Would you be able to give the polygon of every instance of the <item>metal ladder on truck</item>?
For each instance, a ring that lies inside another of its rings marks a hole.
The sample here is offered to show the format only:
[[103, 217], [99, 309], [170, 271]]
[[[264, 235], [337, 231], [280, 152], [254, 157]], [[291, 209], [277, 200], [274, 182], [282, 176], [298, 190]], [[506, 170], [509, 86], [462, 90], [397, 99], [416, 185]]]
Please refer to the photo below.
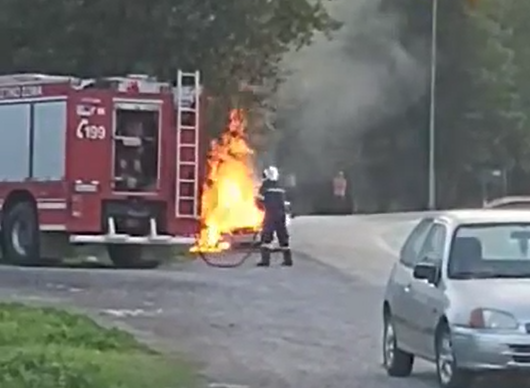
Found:
[[199, 218], [199, 150], [200, 100], [201, 89], [200, 80], [200, 72], [187, 73], [179, 70], [177, 76], [177, 150], [175, 204], [175, 216], [178, 218], [188, 218], [195, 219]]

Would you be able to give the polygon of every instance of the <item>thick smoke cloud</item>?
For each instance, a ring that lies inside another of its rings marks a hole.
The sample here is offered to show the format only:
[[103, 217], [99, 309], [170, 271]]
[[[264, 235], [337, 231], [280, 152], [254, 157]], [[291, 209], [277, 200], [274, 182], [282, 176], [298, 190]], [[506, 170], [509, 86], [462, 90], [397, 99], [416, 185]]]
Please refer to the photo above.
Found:
[[[428, 62], [414, 51], [425, 54], [425, 46], [415, 50], [408, 44], [406, 48], [401, 42], [405, 19], [394, 10], [382, 11], [381, 0], [334, 0], [329, 3], [329, 10], [335, 18], [344, 23], [343, 28], [330, 40], [320, 35], [311, 46], [299, 52], [291, 53], [284, 58], [284, 69], [289, 75], [277, 95], [278, 111], [283, 126], [288, 130], [302, 130], [304, 135], [297, 139], [299, 149], [304, 151], [306, 161], [308, 156], [319, 157], [319, 169], [323, 173], [333, 168], [333, 157], [326, 158], [323, 145], [342, 145], [354, 143], [356, 136], [365, 132], [414, 103], [425, 91]], [[420, 43], [425, 44], [425, 38]]]

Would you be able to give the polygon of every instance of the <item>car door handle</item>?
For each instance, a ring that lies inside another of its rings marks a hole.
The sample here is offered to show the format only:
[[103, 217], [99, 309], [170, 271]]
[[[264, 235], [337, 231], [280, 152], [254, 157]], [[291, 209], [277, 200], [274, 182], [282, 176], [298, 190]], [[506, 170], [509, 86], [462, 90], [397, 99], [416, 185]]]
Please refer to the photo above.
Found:
[[411, 291], [411, 285], [409, 284], [410, 285], [406, 285], [404, 288], [404, 292], [407, 293]]

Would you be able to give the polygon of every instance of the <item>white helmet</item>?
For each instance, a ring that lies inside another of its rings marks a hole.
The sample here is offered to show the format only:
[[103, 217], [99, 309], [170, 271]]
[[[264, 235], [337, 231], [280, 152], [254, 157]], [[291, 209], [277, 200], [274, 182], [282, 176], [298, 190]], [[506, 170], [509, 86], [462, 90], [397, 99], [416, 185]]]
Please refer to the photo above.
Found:
[[274, 166], [269, 166], [263, 171], [263, 175], [264, 179], [272, 181], [278, 181], [279, 177], [279, 173], [278, 169]]

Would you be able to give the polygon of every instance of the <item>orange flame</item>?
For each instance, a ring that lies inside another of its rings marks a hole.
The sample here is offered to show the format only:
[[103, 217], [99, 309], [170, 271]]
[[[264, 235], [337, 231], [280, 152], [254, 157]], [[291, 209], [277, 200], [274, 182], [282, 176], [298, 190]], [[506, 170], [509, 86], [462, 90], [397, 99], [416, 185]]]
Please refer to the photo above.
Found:
[[246, 133], [246, 119], [243, 111], [239, 109], [233, 109], [230, 113], [229, 126], [219, 140], [212, 141], [208, 158], [208, 164], [207, 179], [203, 186], [203, 191], [201, 201], [201, 216], [202, 228], [197, 243], [191, 248], [191, 252], [218, 251], [228, 249], [231, 245], [223, 239], [237, 230], [249, 230], [256, 231], [260, 229], [263, 219], [263, 213], [258, 207], [255, 200], [256, 183], [253, 164], [254, 160], [254, 153], [248, 144]]

